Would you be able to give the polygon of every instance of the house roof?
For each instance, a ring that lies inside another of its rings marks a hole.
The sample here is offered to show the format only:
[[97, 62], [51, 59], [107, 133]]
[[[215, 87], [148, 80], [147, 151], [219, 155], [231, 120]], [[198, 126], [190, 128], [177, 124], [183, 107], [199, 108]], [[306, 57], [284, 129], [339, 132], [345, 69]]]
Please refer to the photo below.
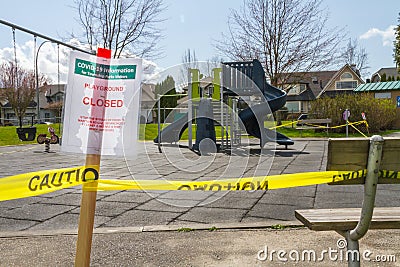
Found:
[[385, 82], [367, 83], [359, 85], [356, 89], [354, 89], [355, 92], [359, 92], [376, 91], [395, 90], [400, 90], [400, 81], [393, 81], [389, 82]]
[[395, 78], [397, 78], [397, 76], [400, 76], [400, 74], [397, 69], [396, 67], [386, 67], [380, 69], [371, 76], [371, 81], [375, 82], [379, 82], [383, 74], [386, 74], [387, 77], [392, 76]]
[[311, 101], [316, 99], [314, 94], [310, 87], [307, 86], [307, 89], [302, 91], [298, 94], [288, 94], [287, 97], [287, 101]]
[[337, 72], [338, 71], [317, 71], [313, 72], [298, 72], [283, 74], [282, 77], [289, 77], [282, 83], [286, 84], [296, 84], [301, 83], [308, 84], [314, 95], [315, 96], [317, 96], [323, 89], [331, 79]]
[[59, 92], [64, 92], [64, 91], [66, 84], [45, 84], [39, 88], [39, 91], [45, 93], [47, 92], [48, 95], [53, 95]]
[[[201, 79], [200, 80], [200, 87], [205, 88], [208, 86], [212, 85], [213, 83], [213, 78], [211, 77], [205, 77]], [[183, 89], [184, 91], [188, 91], [189, 85], [186, 85]]]
[[[37, 105], [35, 101], [31, 101], [28, 106], [28, 108], [33, 108], [37, 106]], [[10, 102], [6, 102], [6, 103], [2, 105], [2, 107], [7, 108], [11, 108], [11, 106]]]
[[346, 71], [350, 71], [355, 78], [361, 83], [365, 83], [364, 82], [360, 76], [359, 72], [353, 68], [353, 67], [348, 64], [346, 64], [338, 71], [337, 71], [326, 85], [322, 91], [317, 95], [317, 98], [324, 96], [322, 95], [329, 96], [337, 96], [335, 95], [342, 93], [340, 92], [351, 93], [354, 91], [352, 90], [341, 90], [337, 92], [333, 93], [327, 93], [331, 90], [327, 90], [337, 79], [341, 75]]

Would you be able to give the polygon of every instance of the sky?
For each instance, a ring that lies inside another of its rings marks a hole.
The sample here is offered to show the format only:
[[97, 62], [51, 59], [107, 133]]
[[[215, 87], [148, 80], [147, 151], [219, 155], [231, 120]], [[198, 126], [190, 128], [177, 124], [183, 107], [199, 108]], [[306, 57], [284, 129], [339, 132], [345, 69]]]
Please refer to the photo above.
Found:
[[[219, 55], [213, 45], [228, 28], [227, 22], [231, 9], [238, 9], [243, 5], [243, 0], [204, 0], [200, 1], [190, 0], [164, 0], [167, 7], [161, 15], [166, 19], [162, 26], [164, 37], [159, 44], [164, 55], [160, 58], [149, 58], [148, 64], [152, 64], [153, 69], [163, 69], [182, 63], [182, 57], [187, 49], [194, 50], [198, 60], [205, 61]], [[380, 1], [364, 0], [323, 0], [322, 7], [328, 9], [329, 15], [327, 27], [332, 28], [336, 27], [345, 29], [349, 38], [357, 39], [359, 46], [365, 48], [368, 54], [369, 64], [369, 76], [383, 67], [394, 67], [393, 54], [394, 26], [398, 24], [398, 19], [400, 11], [400, 0], [384, 0]], [[74, 0], [38, 0], [32, 1], [20, 0], [2, 2], [2, 14], [0, 19], [59, 40], [68, 41], [71, 32], [81, 33], [81, 29], [76, 20], [78, 16], [77, 11], [73, 8]], [[60, 64], [58, 64], [57, 46], [46, 42], [41, 49], [38, 57], [39, 65], [39, 71], [50, 76], [54, 82], [58, 81], [65, 82], [68, 70], [68, 57], [69, 49], [60, 46]], [[33, 68], [33, 36], [16, 30], [16, 41], [18, 45], [18, 59], [24, 66]], [[12, 32], [10, 27], [0, 24], [0, 61], [12, 59], [13, 54], [12, 43]], [[37, 39], [37, 47], [43, 40]], [[56, 74], [60, 68], [60, 77]]]

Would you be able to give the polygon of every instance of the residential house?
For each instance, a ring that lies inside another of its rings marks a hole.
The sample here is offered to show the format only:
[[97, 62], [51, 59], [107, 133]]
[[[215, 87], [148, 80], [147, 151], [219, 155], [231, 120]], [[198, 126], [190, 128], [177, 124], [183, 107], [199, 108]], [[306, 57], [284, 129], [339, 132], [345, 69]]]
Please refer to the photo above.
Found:
[[400, 81], [392, 81], [390, 82], [385, 82], [367, 83], [359, 85], [354, 91], [357, 92], [365, 92], [371, 94], [373, 94], [375, 98], [384, 99], [391, 99], [396, 105], [396, 118], [394, 124], [395, 129], [400, 129]]
[[287, 77], [284, 82], [280, 81], [277, 85], [287, 92], [287, 101], [285, 106], [287, 107], [289, 112], [302, 113], [308, 113], [311, 105], [311, 101], [315, 100], [317, 95], [323, 90], [326, 85], [336, 73], [338, 71], [318, 71], [314, 72], [298, 72], [287, 74], [282, 75], [282, 77]]
[[355, 65], [346, 64], [339, 70], [335, 74], [322, 90], [316, 97], [318, 98], [323, 97], [335, 97], [336, 95], [345, 93], [348, 94], [354, 94], [354, 89], [358, 87], [359, 85], [364, 83], [360, 75], [360, 72], [356, 69]]
[[[198, 93], [200, 97], [203, 97], [212, 95], [213, 89], [214, 88], [213, 83], [213, 78], [211, 77], [205, 77], [201, 79], [200, 78], [199, 88], [200, 92]], [[188, 98], [188, 96], [184, 96], [184, 97], [178, 99], [178, 106], [181, 108], [187, 108]], [[189, 86], [188, 84], [187, 86], [183, 87], [183, 94], [188, 94]]]
[[155, 91], [155, 85], [153, 84], [142, 84], [141, 97], [140, 121], [140, 123], [151, 123], [155, 121], [156, 121], [156, 114], [154, 110], [156, 104]]
[[[39, 102], [40, 122], [61, 122], [61, 118], [63, 106], [66, 84], [58, 84], [54, 85], [45, 85], [39, 88]], [[145, 123], [153, 122], [156, 117], [156, 113], [152, 111], [156, 103], [154, 92], [155, 85], [151, 84], [142, 84], [141, 103], [141, 110], [140, 119]], [[14, 125], [18, 125], [18, 119], [11, 107], [10, 103], [4, 101], [0, 103], [0, 125], [10, 124]], [[37, 123], [37, 115], [38, 111], [37, 104], [37, 99], [36, 96], [27, 109], [23, 123], [27, 124], [31, 123], [33, 117], [34, 123]]]
[[397, 69], [396, 67], [384, 67], [386, 68], [382, 68], [372, 75], [371, 79], [371, 83], [381, 82], [385, 82], [390, 80], [392, 81], [396, 80], [400, 80], [400, 74]]
[[297, 72], [293, 73], [283, 74], [282, 77], [286, 77], [286, 79], [278, 82], [278, 86], [284, 89], [287, 93], [287, 99], [286, 106], [289, 112], [308, 113], [311, 106], [311, 102], [317, 98], [324, 97], [333, 97], [338, 94], [347, 93], [352, 94], [354, 89], [360, 84], [364, 83], [360, 76], [359, 71], [353, 66], [346, 64], [341, 69], [334, 71]]
[[61, 122], [62, 111], [63, 107], [64, 99], [66, 84], [56, 84], [54, 85], [45, 85], [39, 88], [39, 96], [40, 118], [40, 122], [50, 122], [52, 123]]
[[[55, 85], [48, 85], [46, 84], [39, 88], [39, 103], [40, 121], [45, 122], [53, 122], [60, 121], [61, 112], [62, 108], [62, 104], [64, 93], [65, 84]], [[19, 125], [18, 119], [15, 114], [9, 102], [5, 101], [0, 104], [1, 110], [0, 119], [0, 123], [4, 125]], [[35, 96], [33, 100], [28, 107], [26, 111], [25, 116], [23, 119], [23, 124], [36, 123], [38, 119], [37, 116], [38, 112], [37, 97]], [[61, 105], [54, 105], [57, 103], [61, 103]]]
[[[1, 101], [0, 104], [0, 125], [15, 125], [15, 126], [19, 125], [19, 120], [16, 115], [9, 102], [5, 101]], [[35, 101], [31, 101], [31, 102], [27, 108], [22, 122], [23, 124], [27, 124], [32, 123], [36, 115], [36, 107], [37, 105]]]

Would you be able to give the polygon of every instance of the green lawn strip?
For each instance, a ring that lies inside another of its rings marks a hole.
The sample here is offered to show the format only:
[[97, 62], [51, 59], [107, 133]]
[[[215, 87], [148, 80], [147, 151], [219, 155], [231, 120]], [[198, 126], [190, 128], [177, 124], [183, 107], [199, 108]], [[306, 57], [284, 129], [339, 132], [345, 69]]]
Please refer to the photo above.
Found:
[[[325, 138], [330, 137], [332, 138], [345, 137], [345, 133], [335, 133], [329, 132], [329, 136], [326, 134], [325, 130], [303, 130], [301, 131], [296, 129], [295, 126], [288, 125], [283, 127], [278, 128], [275, 130], [291, 138], [305, 138], [316, 137]], [[37, 143], [36, 140], [32, 141], [20, 141], [16, 132], [16, 126], [0, 126], [0, 146], [12, 145], [31, 144]], [[139, 128], [139, 140], [146, 141], [152, 141], [158, 134], [158, 128], [157, 124], [141, 124]], [[34, 125], [37, 129], [37, 134], [46, 134], [50, 136], [47, 129], [50, 126], [54, 128], [57, 135], [61, 137], [60, 130], [62, 130], [62, 125], [56, 124], [49, 125], [43, 124], [38, 124]], [[217, 139], [221, 139], [221, 127], [216, 125], [215, 130]], [[400, 131], [398, 130], [390, 130], [376, 134], [384, 135]], [[181, 140], [188, 140], [188, 129], [186, 129], [183, 134]], [[365, 129], [365, 125], [358, 128], [365, 134], [369, 136], [373, 136], [373, 132], [368, 135]], [[362, 135], [358, 133], [350, 133], [349, 137], [361, 137]], [[193, 135], [195, 137], [196, 127], [194, 123], [192, 127]], [[161, 129], [162, 129], [168, 126], [167, 124], [163, 124]], [[270, 121], [266, 127], [272, 127]], [[247, 136], [243, 136], [243, 138], [247, 138]], [[284, 124], [289, 122], [283, 122]], [[23, 127], [29, 127], [28, 125]], [[228, 135], [229, 133], [229, 127], [228, 129]]]
[[[20, 141], [16, 132], [16, 128], [20, 128], [16, 126], [1, 126], [0, 129], [0, 146], [12, 145], [33, 144], [37, 143], [36, 138], [32, 141]], [[37, 132], [36, 136], [39, 134], [47, 134], [48, 137], [50, 137], [50, 133], [48, 131], [48, 127], [50, 126], [54, 128], [55, 130], [56, 135], [60, 136], [60, 125], [58, 122], [57, 124], [53, 124], [49, 125], [45, 124], [36, 124], [33, 126], [37, 128]], [[28, 128], [31, 126], [25, 126], [22, 128]]]
[[[311, 138], [309, 137], [325, 138], [329, 137], [331, 138], [346, 137], [345, 133], [335, 133], [329, 132], [329, 134], [326, 133], [325, 129], [316, 130], [312, 129], [306, 130], [297, 130], [295, 125], [290, 125], [282, 127], [276, 128], [276, 131], [281, 133], [291, 138]], [[139, 137], [140, 140], [153, 140], [157, 135], [158, 131], [157, 124], [142, 124], [140, 129], [141, 129]], [[221, 137], [221, 129], [220, 125], [215, 127], [216, 135], [217, 139]], [[182, 136], [181, 140], [188, 140], [188, 130], [186, 129]], [[359, 132], [354, 133], [350, 132], [349, 137], [363, 137]], [[365, 130], [364, 126], [358, 127], [364, 134], [368, 136], [372, 136], [372, 134], [368, 134]], [[390, 130], [380, 134], [386, 134], [397, 131], [399, 130]], [[195, 135], [196, 130], [196, 126], [193, 124], [193, 135]], [[269, 121], [267, 126], [266, 124], [265, 127], [274, 127]], [[290, 122], [284, 121], [283, 124], [286, 124]], [[162, 125], [162, 129], [168, 125]], [[229, 128], [228, 133], [229, 135]]]
[[[144, 140], [148, 141], [149, 140], [153, 140], [157, 137], [158, 133], [158, 125], [156, 124], [142, 124], [140, 125], [139, 134], [139, 140]], [[221, 126], [215, 126], [216, 137], [217, 139], [221, 138]], [[183, 133], [181, 139], [182, 140], [188, 140], [188, 129], [186, 129]], [[193, 136], [195, 135], [196, 131], [196, 126], [194, 123], [192, 126], [192, 130]], [[162, 124], [161, 126], [161, 130], [167, 127], [169, 125], [167, 124]]]
[[[346, 137], [346, 133], [333, 133], [331, 129], [327, 135], [326, 129], [320, 128], [322, 129], [310, 129], [302, 130], [296, 129], [296, 123], [289, 121], [282, 121], [282, 125], [286, 125], [282, 127], [276, 127], [275, 130], [291, 138], [307, 138], [314, 137], [327, 138], [325, 137], [335, 138]], [[360, 133], [356, 132], [353, 128], [349, 126], [349, 137], [364, 137]], [[367, 136], [372, 136], [372, 133], [368, 134], [365, 125], [357, 125], [356, 127], [363, 133]], [[271, 122], [264, 123], [266, 128], [272, 128]], [[395, 132], [399, 130], [392, 130], [383, 132], [378, 134], [387, 134], [391, 132]]]

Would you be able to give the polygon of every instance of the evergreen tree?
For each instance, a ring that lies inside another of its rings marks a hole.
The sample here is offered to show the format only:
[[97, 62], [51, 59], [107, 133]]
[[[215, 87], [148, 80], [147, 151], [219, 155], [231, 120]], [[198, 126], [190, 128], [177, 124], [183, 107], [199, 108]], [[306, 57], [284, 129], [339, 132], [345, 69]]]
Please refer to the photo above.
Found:
[[394, 48], [394, 52], [393, 57], [394, 55], [394, 61], [396, 64], [397, 69], [400, 74], [400, 12], [399, 14], [398, 23], [399, 23], [395, 29], [395, 35]]
[[173, 110], [170, 108], [175, 108], [177, 105], [178, 96], [170, 96], [172, 95], [176, 95], [175, 84], [175, 82], [172, 76], [167, 76], [167, 78], [163, 81], [161, 83], [157, 83], [155, 87], [155, 92], [156, 96], [161, 95], [160, 103], [161, 109], [161, 122], [163, 123], [165, 118], [167, 118], [168, 114]]
[[387, 80], [386, 73], [383, 73], [381, 76], [380, 82], [386, 82]]

